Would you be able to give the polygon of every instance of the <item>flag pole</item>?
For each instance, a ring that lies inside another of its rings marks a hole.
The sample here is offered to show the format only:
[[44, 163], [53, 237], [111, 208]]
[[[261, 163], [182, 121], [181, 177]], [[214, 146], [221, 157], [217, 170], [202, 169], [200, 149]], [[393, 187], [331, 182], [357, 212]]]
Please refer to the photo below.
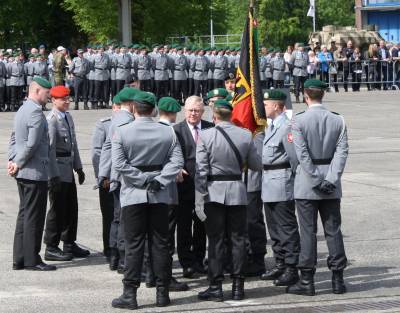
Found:
[[314, 8], [313, 23], [313, 31], [315, 34], [316, 30], [316, 5], [314, 1]]

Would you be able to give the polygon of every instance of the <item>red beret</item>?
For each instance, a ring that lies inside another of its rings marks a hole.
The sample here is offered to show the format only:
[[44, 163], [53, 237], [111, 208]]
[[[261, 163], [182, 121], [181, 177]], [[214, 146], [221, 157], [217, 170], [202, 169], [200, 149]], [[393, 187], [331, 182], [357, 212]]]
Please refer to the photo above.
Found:
[[70, 92], [70, 89], [65, 87], [66, 86], [59, 85], [51, 88], [50, 93], [51, 97], [58, 98], [63, 98], [69, 96]]

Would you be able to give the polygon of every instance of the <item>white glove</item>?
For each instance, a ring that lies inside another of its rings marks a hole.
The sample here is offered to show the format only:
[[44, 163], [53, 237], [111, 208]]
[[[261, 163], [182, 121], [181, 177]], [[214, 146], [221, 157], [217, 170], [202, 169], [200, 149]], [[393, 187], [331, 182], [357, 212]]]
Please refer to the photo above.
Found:
[[197, 191], [195, 191], [195, 212], [199, 219], [203, 222], [205, 221], [207, 217], [204, 211], [204, 199], [205, 195]]

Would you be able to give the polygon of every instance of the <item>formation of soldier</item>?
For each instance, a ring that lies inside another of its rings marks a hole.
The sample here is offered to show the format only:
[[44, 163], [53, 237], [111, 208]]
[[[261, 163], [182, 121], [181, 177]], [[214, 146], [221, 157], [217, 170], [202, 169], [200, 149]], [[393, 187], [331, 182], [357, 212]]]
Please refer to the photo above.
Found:
[[[184, 100], [185, 120], [176, 124], [176, 115], [182, 109], [178, 100], [167, 95], [158, 99], [153, 93], [125, 86], [113, 97], [112, 116], [102, 119], [96, 124], [92, 144], [92, 157], [103, 218], [103, 248], [111, 269], [123, 274], [123, 294], [112, 301], [112, 307], [137, 310], [137, 291], [145, 275], [147, 288], [156, 287], [156, 306], [170, 305], [169, 291], [186, 291], [190, 287], [172, 276], [172, 259], [176, 247], [184, 278], [191, 279], [208, 273], [209, 287], [198, 294], [199, 300], [221, 301], [225, 299], [222, 283], [227, 272], [232, 278], [231, 298], [238, 301], [245, 298], [245, 277], [258, 276], [264, 280], [272, 280], [276, 286], [285, 286], [287, 293], [311, 296], [316, 295], [314, 277], [317, 265], [317, 221], [320, 214], [329, 252], [327, 262], [332, 274], [332, 291], [338, 295], [346, 292], [343, 275], [347, 262], [341, 230], [340, 200], [342, 196], [341, 180], [348, 154], [347, 130], [343, 117], [326, 109], [322, 103], [327, 84], [318, 80], [304, 81], [304, 99], [308, 109], [289, 120], [285, 112], [286, 93], [278, 90], [268, 90], [263, 96], [266, 115], [271, 120], [265, 130], [255, 135], [231, 122], [232, 113], [231, 94], [235, 79], [232, 73], [224, 83], [229, 90], [217, 87], [204, 95], [213, 113], [212, 121], [203, 121], [204, 99], [195, 95]], [[50, 82], [41, 77], [35, 77], [30, 84], [28, 98], [17, 112], [9, 147], [8, 174], [16, 178], [21, 203], [18, 215], [14, 243], [13, 270], [55, 271], [55, 266], [44, 263], [39, 255], [46, 214], [47, 194], [50, 200], [50, 209], [47, 215], [44, 240], [46, 247], [44, 258], [48, 261], [67, 261], [73, 258], [88, 257], [90, 253], [76, 243], [78, 207], [74, 170], [81, 185], [85, 180], [72, 117], [68, 114], [70, 90], [63, 86], [51, 86]], [[264, 259], [266, 252], [266, 231], [264, 213], [276, 263], [274, 267], [266, 269]], [[41, 109], [50, 95], [53, 107], [46, 119]], [[103, 53], [95, 56], [99, 62], [105, 58]], [[165, 64], [161, 54], [158, 66]], [[58, 246], [61, 240], [64, 244], [62, 251]], [[159, 114], [159, 122], [154, 119]]]

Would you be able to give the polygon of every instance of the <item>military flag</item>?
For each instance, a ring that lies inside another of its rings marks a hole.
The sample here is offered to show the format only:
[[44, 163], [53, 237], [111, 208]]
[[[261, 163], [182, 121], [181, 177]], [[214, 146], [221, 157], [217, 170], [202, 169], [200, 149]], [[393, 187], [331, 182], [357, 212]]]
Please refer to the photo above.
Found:
[[257, 129], [263, 128], [266, 124], [266, 119], [259, 74], [258, 46], [257, 25], [256, 19], [253, 16], [253, 8], [250, 7], [244, 30], [242, 39], [240, 60], [236, 75], [236, 84], [234, 97], [232, 101], [233, 109], [232, 122], [238, 126], [248, 129], [254, 133]]

